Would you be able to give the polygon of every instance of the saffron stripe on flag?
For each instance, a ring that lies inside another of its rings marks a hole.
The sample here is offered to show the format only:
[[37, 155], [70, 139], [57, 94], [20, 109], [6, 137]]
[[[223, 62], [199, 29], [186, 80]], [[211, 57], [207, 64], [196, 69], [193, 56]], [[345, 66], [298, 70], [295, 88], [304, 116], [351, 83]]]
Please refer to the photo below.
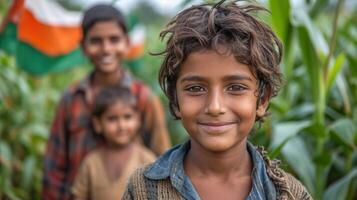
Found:
[[81, 31], [79, 26], [73, 27], [68, 27], [52, 26], [44, 24], [39, 21], [37, 21], [31, 12], [25, 9], [25, 10], [18, 25], [18, 36], [19, 40], [27, 43], [41, 51], [46, 54], [54, 56], [57, 55], [62, 55], [68, 53], [78, 47], [81, 39]]

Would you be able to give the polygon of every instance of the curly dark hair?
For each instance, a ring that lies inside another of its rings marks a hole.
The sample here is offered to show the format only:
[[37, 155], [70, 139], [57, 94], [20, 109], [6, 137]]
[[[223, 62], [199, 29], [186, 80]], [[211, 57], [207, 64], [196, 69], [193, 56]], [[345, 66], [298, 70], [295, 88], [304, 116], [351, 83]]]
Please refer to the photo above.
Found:
[[268, 100], [277, 94], [282, 84], [282, 75], [280, 71], [279, 65], [282, 55], [282, 45], [280, 41], [269, 26], [252, 15], [259, 11], [269, 11], [263, 7], [251, 4], [240, 5], [235, 1], [227, 1], [223, 0], [216, 4], [204, 4], [190, 7], [182, 11], [173, 18], [168, 24], [165, 30], [160, 33], [161, 40], [168, 38], [166, 42], [166, 48], [161, 52], [154, 55], [165, 55], [159, 73], [159, 82], [161, 87], [169, 100], [170, 113], [177, 119], [179, 119], [175, 111], [179, 110], [176, 94], [176, 84], [182, 65], [185, 60], [191, 53], [203, 50], [213, 50], [220, 54], [219, 47], [225, 47], [228, 53], [233, 54], [238, 62], [248, 65], [252, 73], [257, 79], [259, 83], [259, 88], [257, 92], [258, 100]]

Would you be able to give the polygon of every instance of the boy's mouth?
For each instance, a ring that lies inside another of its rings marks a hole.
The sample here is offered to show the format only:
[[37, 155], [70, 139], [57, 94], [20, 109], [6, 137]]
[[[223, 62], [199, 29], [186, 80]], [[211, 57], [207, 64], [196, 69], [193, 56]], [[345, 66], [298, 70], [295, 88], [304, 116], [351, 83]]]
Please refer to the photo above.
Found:
[[115, 62], [116, 59], [115, 56], [107, 55], [109, 56], [104, 56], [99, 59], [100, 63], [105, 64], [110, 64], [114, 62]]
[[225, 132], [229, 130], [235, 126], [236, 126], [237, 122], [199, 122], [197, 123], [199, 127], [199, 128], [203, 130], [208, 133], [211, 133], [216, 134]]

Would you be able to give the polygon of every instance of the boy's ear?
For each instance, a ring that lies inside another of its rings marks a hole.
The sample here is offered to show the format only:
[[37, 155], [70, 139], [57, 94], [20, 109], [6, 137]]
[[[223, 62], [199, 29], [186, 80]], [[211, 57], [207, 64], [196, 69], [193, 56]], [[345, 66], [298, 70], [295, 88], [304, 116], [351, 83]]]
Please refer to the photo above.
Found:
[[266, 112], [267, 108], [269, 104], [269, 98], [262, 98], [261, 100], [260, 98], [259, 104], [257, 110], [257, 116], [260, 118], [264, 116]]
[[85, 45], [84, 39], [83, 39], [80, 44], [80, 49], [83, 54], [83, 55], [88, 56], [87, 53]]
[[181, 113], [179, 109], [177, 108], [175, 108], [174, 113], [175, 111], [175, 115], [179, 118], [181, 118]]
[[180, 110], [177, 96], [177, 91], [174, 96], [175, 100], [174, 105], [176, 105], [172, 108], [174, 108], [174, 112], [177, 117], [180, 118], [181, 118], [181, 114]]
[[259, 102], [257, 106], [257, 116], [260, 118], [264, 116], [268, 107], [270, 101], [271, 91], [270, 89], [266, 88], [265, 87], [264, 95], [261, 97], [257, 97], [261, 99], [258, 100]]
[[126, 36], [126, 41], [129, 47], [131, 44], [131, 42], [130, 37], [127, 33]]
[[92, 117], [92, 121], [94, 129], [96, 133], [101, 133], [102, 132], [102, 128], [100, 124], [99, 119], [96, 117]]
[[127, 35], [125, 36], [126, 44], [127, 44], [125, 48], [126, 48], [125, 51], [125, 56], [130, 56], [128, 55], [132, 52], [129, 52], [132, 50], [132, 46], [130, 45], [132, 45], [130, 40], [129, 35]]

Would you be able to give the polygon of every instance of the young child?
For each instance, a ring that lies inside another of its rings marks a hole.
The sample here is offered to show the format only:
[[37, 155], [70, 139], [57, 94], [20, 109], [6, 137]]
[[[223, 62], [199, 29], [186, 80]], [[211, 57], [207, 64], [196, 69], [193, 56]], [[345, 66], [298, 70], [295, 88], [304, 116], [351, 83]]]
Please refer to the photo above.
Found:
[[72, 188], [72, 192], [74, 199], [109, 200], [116, 200], [121, 199], [127, 181], [129, 176], [136, 168], [154, 161], [155, 157], [153, 153], [135, 141], [140, 125], [140, 115], [137, 106], [137, 102], [135, 97], [128, 88], [109, 87], [102, 90], [95, 98], [92, 116], [93, 123], [96, 133], [103, 136], [104, 144], [90, 152], [83, 161], [76, 177]]
[[124, 19], [121, 13], [115, 8], [109, 5], [99, 4], [88, 9], [84, 14], [82, 24], [82, 30], [83, 36], [81, 46], [84, 53], [89, 59], [95, 68], [81, 81], [71, 85], [65, 92], [62, 97], [58, 107], [52, 124], [51, 131], [45, 154], [42, 199], [56, 199], [67, 200], [70, 196], [70, 189], [80, 164], [82, 160], [87, 153], [98, 145], [98, 143], [94, 136], [91, 126], [91, 112], [93, 101], [93, 97], [103, 88], [108, 86], [115, 85], [130, 88], [138, 100], [139, 107], [138, 108], [141, 114], [140, 131], [140, 140], [157, 154], [161, 154], [170, 147], [170, 139], [166, 128], [165, 115], [161, 104], [158, 97], [152, 93], [147, 85], [133, 77], [122, 65], [123, 60], [129, 47], [129, 41]]
[[266, 9], [253, 5], [239, 5], [233, 2], [221, 1], [215, 5], [207, 4], [191, 7], [179, 13], [168, 25], [167, 29], [160, 34], [163, 39], [168, 36], [164, 57], [159, 76], [160, 83], [169, 100], [170, 110], [174, 117], [181, 120], [184, 127], [190, 136], [189, 141], [175, 147], [168, 151], [152, 164], [135, 172], [130, 178], [123, 199], [162, 199], [215, 200], [219, 199], [230, 200], [247, 199], [251, 200], [300, 199], [311, 199], [309, 194], [299, 181], [278, 167], [276, 161], [271, 161], [267, 158], [263, 149], [254, 147], [247, 139], [255, 123], [265, 117], [267, 108], [271, 98], [276, 95], [281, 84], [281, 74], [278, 66], [281, 60], [282, 45], [276, 36], [268, 26], [251, 15], [250, 13]]

